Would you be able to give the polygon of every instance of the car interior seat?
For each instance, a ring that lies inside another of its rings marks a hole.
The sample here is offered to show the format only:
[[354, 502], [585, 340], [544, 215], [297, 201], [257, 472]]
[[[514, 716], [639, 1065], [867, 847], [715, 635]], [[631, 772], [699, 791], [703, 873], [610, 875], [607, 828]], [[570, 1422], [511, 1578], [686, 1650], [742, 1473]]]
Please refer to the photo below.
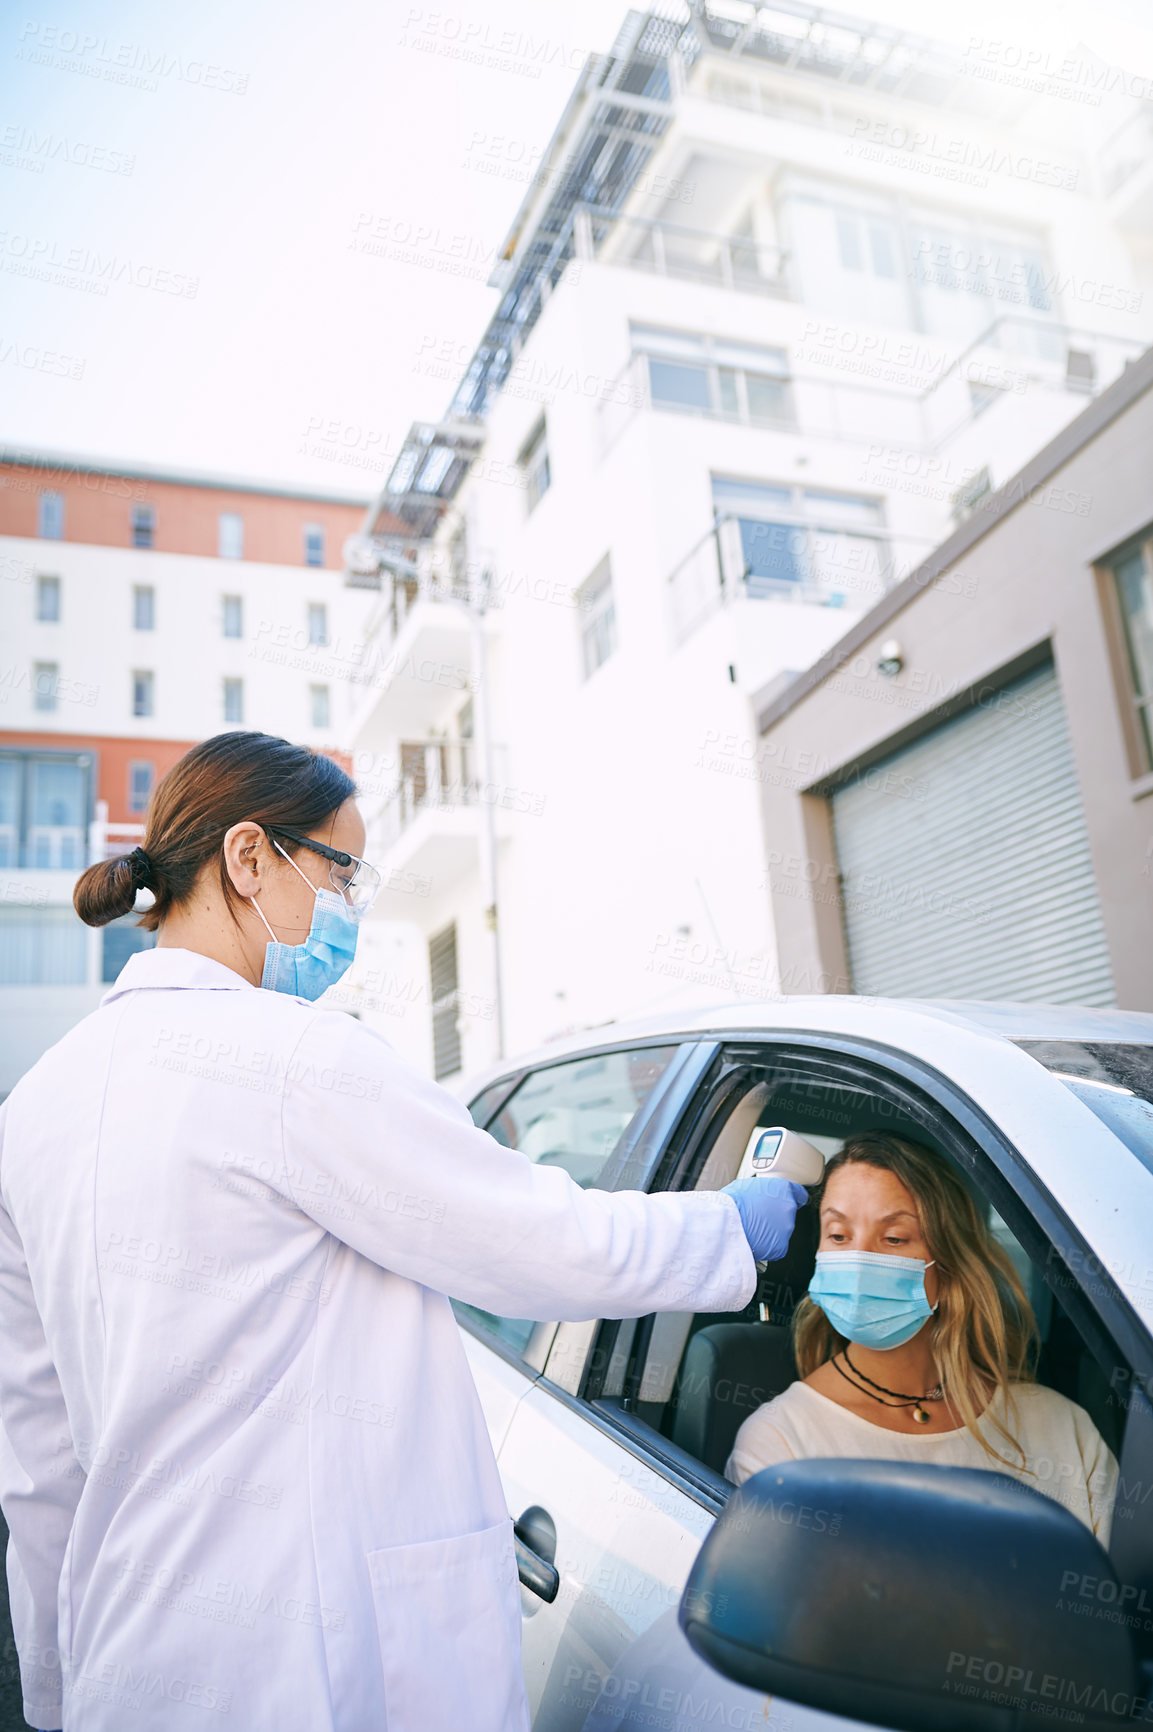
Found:
[[694, 1333], [687, 1347], [680, 1374], [679, 1395], [671, 1440], [718, 1473], [723, 1472], [741, 1423], [759, 1406], [782, 1392], [797, 1377], [789, 1328], [755, 1322], [712, 1324]]
[[756, 1294], [743, 1313], [699, 1314], [694, 1321], [677, 1380], [670, 1433], [671, 1440], [722, 1474], [740, 1425], [757, 1407], [781, 1393], [797, 1376], [792, 1344], [791, 1324], [794, 1307], [807, 1290], [813, 1272], [818, 1231], [815, 1210], [801, 1210], [785, 1259], [768, 1264], [760, 1275]]

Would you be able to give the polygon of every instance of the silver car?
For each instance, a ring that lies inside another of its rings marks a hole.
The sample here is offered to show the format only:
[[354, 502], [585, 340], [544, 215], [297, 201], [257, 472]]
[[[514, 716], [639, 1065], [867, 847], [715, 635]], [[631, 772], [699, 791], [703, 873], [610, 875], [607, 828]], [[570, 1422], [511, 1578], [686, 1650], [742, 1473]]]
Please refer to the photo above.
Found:
[[[614, 1190], [718, 1189], [732, 1179], [757, 1125], [786, 1125], [828, 1153], [852, 1132], [880, 1129], [920, 1139], [957, 1164], [987, 1202], [990, 1224], [1027, 1285], [1043, 1339], [1039, 1378], [1083, 1405], [1119, 1460], [1121, 1481], [1108, 1561], [1085, 1581], [1118, 1581], [1135, 1664], [1153, 1661], [1153, 1015], [1072, 1008], [820, 997], [751, 1004], [606, 1029], [554, 1045], [478, 1078], [464, 1093], [476, 1122], [532, 1159], [562, 1166], [583, 1186]], [[946, 1710], [884, 1708], [885, 1697], [810, 1680], [799, 1703], [734, 1680], [706, 1662], [707, 1639], [690, 1646], [677, 1613], [695, 1560], [733, 1492], [722, 1471], [740, 1422], [795, 1377], [788, 1325], [812, 1272], [817, 1223], [803, 1210], [786, 1259], [767, 1268], [745, 1312], [553, 1324], [498, 1317], [455, 1303], [518, 1534], [525, 1671], [536, 1732], [607, 1732], [607, 1728], [766, 1728], [794, 1732], [863, 1721], [894, 1726], [1016, 1725], [1015, 1710], [950, 1701]], [[800, 1501], [794, 1579], [775, 1586], [804, 1610], [807, 1547], [833, 1519]], [[895, 1657], [876, 1661], [898, 1693], [918, 1642], [906, 1610]], [[932, 1575], [932, 1533], [913, 1536], [939, 1615], [951, 1615], [947, 1571]], [[1089, 1593], [1086, 1617], [1105, 1615]]]

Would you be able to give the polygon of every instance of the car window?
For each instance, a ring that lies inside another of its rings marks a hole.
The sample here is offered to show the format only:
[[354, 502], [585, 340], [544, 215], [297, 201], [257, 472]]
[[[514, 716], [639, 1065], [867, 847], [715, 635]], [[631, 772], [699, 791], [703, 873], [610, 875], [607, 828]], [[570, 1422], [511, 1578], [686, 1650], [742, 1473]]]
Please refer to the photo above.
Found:
[[505, 1096], [509, 1094], [513, 1085], [512, 1079], [506, 1078], [488, 1086], [469, 1103], [469, 1112], [475, 1124], [484, 1129]]
[[[678, 1050], [676, 1045], [637, 1048], [576, 1059], [530, 1071], [487, 1126], [490, 1134], [507, 1147], [518, 1149], [536, 1163], [563, 1168], [581, 1187], [594, 1188]], [[496, 1316], [455, 1300], [457, 1316], [480, 1325], [517, 1353], [524, 1356], [538, 1327], [534, 1321]]]
[[497, 1140], [528, 1155], [536, 1163], [561, 1166], [583, 1187], [595, 1186], [636, 1113], [643, 1106], [677, 1050], [675, 1046], [620, 1051], [577, 1060], [529, 1073], [487, 1128]]
[[[785, 1391], [798, 1375], [792, 1348], [791, 1318], [814, 1273], [818, 1225], [815, 1209], [801, 1210], [787, 1256], [761, 1270], [755, 1294], [743, 1311], [720, 1314], [666, 1314], [602, 1328], [603, 1400], [614, 1402], [715, 1473], [722, 1474], [740, 1425], [757, 1408]], [[812, 1066], [797, 1069], [767, 1057], [764, 1069], [749, 1068], [713, 1120], [699, 1152], [687, 1160], [683, 1179], [696, 1189], [715, 1189], [731, 1181], [756, 1130], [772, 1124], [793, 1129], [831, 1156], [850, 1133], [880, 1129], [927, 1143], [946, 1159], [957, 1162], [951, 1145], [962, 1134], [944, 1112], [898, 1105], [879, 1078], [875, 1094], [864, 1081], [820, 1080]], [[1115, 1456], [1120, 1452], [1125, 1430], [1127, 1371], [1092, 1351], [1077, 1319], [1085, 1285], [1071, 1276], [1068, 1265], [1031, 1222], [1028, 1249], [1019, 1235], [1026, 1232], [1024, 1205], [1002, 1202], [1008, 1221], [983, 1193], [980, 1164], [957, 1169], [986, 1215], [993, 1235], [1019, 1274], [1036, 1316], [1040, 1344], [1036, 1378], [1085, 1410]]]
[[1016, 1040], [1016, 1044], [1042, 1064], [1102, 1120], [1147, 1169], [1153, 1174], [1153, 1046], [1131, 1043]]

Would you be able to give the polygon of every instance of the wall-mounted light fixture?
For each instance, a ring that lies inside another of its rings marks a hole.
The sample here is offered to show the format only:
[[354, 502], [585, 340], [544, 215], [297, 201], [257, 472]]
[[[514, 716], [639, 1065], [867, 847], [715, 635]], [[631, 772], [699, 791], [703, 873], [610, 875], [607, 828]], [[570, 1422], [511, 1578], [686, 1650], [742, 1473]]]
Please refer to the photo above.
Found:
[[903, 648], [897, 639], [889, 639], [880, 646], [880, 656], [876, 664], [877, 671], [883, 675], [891, 677], [899, 673], [904, 665]]

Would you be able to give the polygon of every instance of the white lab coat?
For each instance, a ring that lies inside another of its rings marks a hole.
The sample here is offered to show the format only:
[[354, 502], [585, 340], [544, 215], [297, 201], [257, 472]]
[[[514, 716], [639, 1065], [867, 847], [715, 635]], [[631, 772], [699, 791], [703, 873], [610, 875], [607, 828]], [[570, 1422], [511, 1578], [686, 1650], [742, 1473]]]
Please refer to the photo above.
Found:
[[161, 949], [135, 954], [101, 1004], [22, 1078], [0, 1115], [0, 1418], [0, 1500], [12, 1534], [7, 1565], [27, 1716], [34, 1725], [102, 1732], [226, 1723], [266, 1732], [515, 1732], [528, 1726], [520, 1662], [520, 1611], [511, 1527], [488, 1435], [446, 1293], [498, 1314], [549, 1320], [741, 1307], [754, 1291], [754, 1265], [731, 1198], [584, 1192], [559, 1169], [535, 1165], [474, 1127], [463, 1104], [404, 1065], [385, 1041], [346, 1015], [252, 987], [228, 968], [187, 950]]

